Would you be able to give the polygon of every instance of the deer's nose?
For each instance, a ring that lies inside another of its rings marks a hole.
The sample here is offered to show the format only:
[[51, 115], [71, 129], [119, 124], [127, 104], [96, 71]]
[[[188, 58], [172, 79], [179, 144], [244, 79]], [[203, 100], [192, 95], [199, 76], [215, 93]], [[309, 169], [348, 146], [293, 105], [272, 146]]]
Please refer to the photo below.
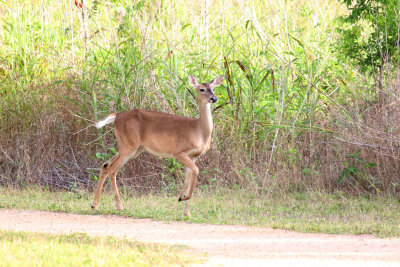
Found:
[[218, 98], [214, 95], [210, 98], [210, 102], [215, 103], [217, 102]]

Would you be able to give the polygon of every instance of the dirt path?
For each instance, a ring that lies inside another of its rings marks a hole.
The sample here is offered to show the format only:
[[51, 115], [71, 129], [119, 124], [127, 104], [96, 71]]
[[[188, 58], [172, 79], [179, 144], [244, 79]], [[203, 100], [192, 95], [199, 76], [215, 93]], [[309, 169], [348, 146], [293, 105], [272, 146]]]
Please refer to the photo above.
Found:
[[191, 248], [190, 252], [202, 254], [206, 253], [210, 260], [205, 265], [249, 266], [273, 264], [320, 265], [337, 266], [337, 264], [352, 266], [400, 266], [400, 239], [382, 239], [366, 236], [310, 234], [256, 227], [238, 226], [192, 224], [177, 222], [159, 222], [146, 219], [135, 219], [116, 216], [94, 215], [82, 215], [46, 212], [40, 211], [22, 211], [1, 209], [0, 214], [0, 229], [6, 230], [31, 231], [54, 233], [84, 232], [90, 235], [124, 237], [146, 242], [151, 242], [173, 244], [184, 244]]

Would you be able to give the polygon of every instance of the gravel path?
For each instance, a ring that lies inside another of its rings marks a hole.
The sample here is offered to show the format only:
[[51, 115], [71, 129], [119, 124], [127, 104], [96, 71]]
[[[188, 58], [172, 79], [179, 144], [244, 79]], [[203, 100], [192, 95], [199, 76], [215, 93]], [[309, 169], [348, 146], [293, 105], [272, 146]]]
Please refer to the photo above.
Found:
[[83, 215], [47, 212], [41, 211], [23, 211], [0, 209], [0, 230], [32, 231], [54, 233], [84, 232], [90, 235], [124, 237], [140, 241], [173, 244], [182, 244], [191, 247], [186, 252], [201, 255], [206, 254], [209, 260], [205, 265], [213, 266], [217, 265], [236, 266], [266, 266], [266, 264], [319, 266], [323, 265], [328, 266], [378, 266], [400, 266], [400, 238], [384, 239], [366, 236], [315, 234], [300, 233], [289, 231], [258, 227], [196, 224], [177, 222], [160, 222], [147, 219], [135, 219], [117, 216], [101, 215]]

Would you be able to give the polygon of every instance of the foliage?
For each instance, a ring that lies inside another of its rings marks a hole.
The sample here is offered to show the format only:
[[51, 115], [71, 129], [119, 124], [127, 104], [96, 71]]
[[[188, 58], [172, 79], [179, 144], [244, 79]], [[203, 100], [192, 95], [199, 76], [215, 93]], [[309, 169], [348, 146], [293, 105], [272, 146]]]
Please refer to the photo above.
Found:
[[[0, 2], [0, 97], [0, 183], [16, 185], [37, 184], [50, 188], [93, 190], [101, 165], [115, 153], [107, 148], [116, 147], [111, 126], [96, 130], [92, 124], [108, 114], [134, 108], [144, 108], [193, 117], [199, 116], [195, 94], [187, 83], [187, 75], [192, 74], [206, 82], [219, 75], [226, 75], [225, 83], [215, 90], [219, 100], [213, 111], [214, 129], [212, 148], [204, 158], [198, 161], [201, 171], [199, 183], [203, 188], [223, 186], [270, 191], [280, 188], [333, 188], [349, 155], [359, 148], [358, 141], [367, 139], [360, 130], [369, 103], [376, 103], [377, 95], [372, 85], [372, 76], [361, 74], [353, 64], [342, 64], [338, 53], [332, 52], [331, 47], [335, 42], [333, 21], [347, 11], [335, 0], [317, 1], [311, 6], [308, 1], [249, 1], [217, 0], [209, 1], [159, 0], [145, 1], [127, 0], [105, 1], [85, 1], [87, 15], [72, 1], [16, 0]], [[127, 163], [118, 180], [124, 187], [142, 191], [149, 190], [175, 192], [181, 183], [181, 166], [172, 161], [164, 163], [143, 153], [134, 163]], [[393, 187], [400, 165], [388, 158], [376, 160], [382, 152], [369, 149], [368, 162], [378, 162], [376, 168], [358, 168], [381, 179], [380, 191], [397, 193], [399, 189]], [[387, 144], [378, 144], [396, 154], [399, 141], [395, 139], [397, 122], [394, 115], [378, 132], [388, 132]], [[381, 102], [384, 111], [392, 107], [390, 98]], [[371, 138], [372, 142], [383, 139]]]
[[355, 1], [349, 0], [342, 0], [351, 12], [341, 17], [341, 28], [337, 28], [340, 35], [340, 41], [336, 47], [346, 56], [355, 61], [363, 70], [373, 72], [377, 69], [382, 69], [388, 64], [393, 64], [395, 68], [399, 66], [399, 40], [400, 6], [398, 0], [359, 0]]
[[354, 188], [361, 188], [365, 187], [365, 190], [368, 190], [374, 188], [378, 194], [380, 191], [378, 187], [382, 183], [379, 179], [375, 177], [370, 175], [366, 175], [366, 174], [370, 168], [376, 167], [376, 163], [366, 161], [360, 154], [360, 148], [354, 153], [348, 154], [349, 160], [343, 163], [345, 166], [341, 172], [336, 182], [337, 184], [341, 183], [346, 180], [350, 180], [350, 182]]

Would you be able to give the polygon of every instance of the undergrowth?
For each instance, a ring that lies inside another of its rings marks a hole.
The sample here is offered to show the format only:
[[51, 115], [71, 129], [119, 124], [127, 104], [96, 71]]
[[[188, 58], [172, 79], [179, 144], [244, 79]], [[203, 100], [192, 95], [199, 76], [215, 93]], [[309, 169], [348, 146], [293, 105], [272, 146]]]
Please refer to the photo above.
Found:
[[[21, 186], [32, 184], [68, 190], [79, 188], [90, 190], [96, 185], [101, 164], [115, 154], [118, 149], [110, 127], [98, 132], [92, 124], [110, 113], [135, 108], [145, 108], [194, 117], [198, 114], [197, 102], [187, 82], [187, 75], [192, 74], [206, 82], [218, 75], [226, 75], [225, 84], [215, 90], [219, 100], [213, 111], [214, 129], [212, 148], [199, 162], [201, 172], [199, 184], [204, 187], [246, 188], [252, 191], [300, 191], [305, 189], [342, 190], [352, 194], [367, 192], [378, 194], [399, 194], [399, 126], [397, 122], [399, 87], [398, 74], [394, 71], [386, 73], [384, 85], [377, 89], [373, 76], [360, 72], [357, 67], [342, 59], [332, 48], [337, 41], [337, 17], [348, 11], [336, 1], [216, 1], [151, 0], [84, 1], [84, 9], [68, 0], [0, 1], [0, 48], [2, 52], [0, 59], [0, 183]], [[143, 155], [139, 159], [126, 165], [119, 179], [120, 185], [141, 191], [175, 192], [184, 179], [178, 163]]]

